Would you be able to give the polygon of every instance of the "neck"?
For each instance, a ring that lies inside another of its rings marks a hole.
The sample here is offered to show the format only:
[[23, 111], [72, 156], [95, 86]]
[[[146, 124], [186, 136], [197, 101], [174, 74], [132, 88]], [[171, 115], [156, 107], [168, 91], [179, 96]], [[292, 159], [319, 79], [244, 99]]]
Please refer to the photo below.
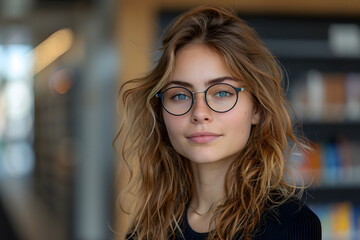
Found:
[[206, 213], [211, 207], [215, 205], [225, 197], [224, 189], [224, 185], [225, 177], [227, 171], [230, 164], [226, 164], [220, 161], [220, 162], [201, 164], [196, 163], [192, 163], [192, 167], [194, 176], [194, 181], [195, 185], [193, 194], [193, 198], [191, 199], [190, 206], [192, 208], [196, 211], [200, 213]]

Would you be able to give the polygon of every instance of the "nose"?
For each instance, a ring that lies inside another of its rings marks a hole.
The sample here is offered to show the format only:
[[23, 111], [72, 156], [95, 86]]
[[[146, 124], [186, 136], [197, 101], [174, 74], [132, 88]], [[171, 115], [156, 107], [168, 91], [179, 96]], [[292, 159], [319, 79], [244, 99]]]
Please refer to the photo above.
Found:
[[206, 100], [204, 96], [204, 93], [200, 94], [200, 96], [198, 93], [194, 94], [194, 104], [192, 108], [193, 108], [191, 112], [191, 121], [196, 124], [206, 123], [207, 122], [211, 122], [213, 118], [212, 114], [213, 114], [211, 109], [208, 106], [206, 102]]

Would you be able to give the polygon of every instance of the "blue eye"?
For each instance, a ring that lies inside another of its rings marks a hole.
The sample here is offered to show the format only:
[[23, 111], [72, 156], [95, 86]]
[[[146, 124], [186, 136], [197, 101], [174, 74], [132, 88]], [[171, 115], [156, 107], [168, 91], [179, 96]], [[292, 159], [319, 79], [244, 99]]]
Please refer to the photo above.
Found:
[[214, 95], [221, 98], [227, 97], [232, 94], [226, 91], [221, 91], [219, 92], [218, 92]]
[[172, 98], [172, 99], [179, 100], [185, 100], [190, 99], [187, 95], [183, 94], [176, 94], [178, 95], [174, 95]]

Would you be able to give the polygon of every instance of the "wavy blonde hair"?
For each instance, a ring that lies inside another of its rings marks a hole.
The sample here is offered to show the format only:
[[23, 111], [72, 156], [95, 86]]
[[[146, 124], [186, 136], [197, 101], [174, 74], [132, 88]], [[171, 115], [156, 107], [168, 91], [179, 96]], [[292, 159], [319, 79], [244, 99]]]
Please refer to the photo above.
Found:
[[170, 239], [177, 233], [181, 233], [180, 226], [187, 205], [192, 197], [193, 189], [193, 175], [189, 160], [178, 154], [171, 145], [162, 116], [162, 107], [155, 94], [163, 89], [171, 76], [177, 51], [183, 46], [193, 43], [202, 44], [216, 51], [225, 62], [235, 79], [245, 79], [245, 87], [250, 94], [257, 110], [261, 115], [260, 123], [253, 126], [247, 143], [238, 160], [233, 162], [228, 170], [225, 181], [225, 199], [216, 207], [211, 223], [215, 228], [209, 235], [209, 239], [232, 239], [237, 233], [249, 240], [254, 234], [263, 214], [270, 209], [279, 205], [295, 194], [297, 188], [293, 182], [289, 183], [287, 162], [289, 162], [291, 146], [296, 145], [306, 148], [306, 144], [295, 136], [289, 114], [290, 107], [281, 85], [283, 77], [280, 66], [253, 30], [233, 13], [226, 9], [215, 7], [199, 7], [180, 15], [167, 31], [162, 43], [162, 55], [154, 68], [144, 77], [126, 82], [119, 91], [124, 105], [121, 128], [115, 140], [120, 139], [122, 159], [132, 174], [131, 162], [137, 161], [139, 168], [136, 175], [132, 176], [126, 193], [132, 192], [137, 202], [132, 212], [133, 218], [128, 232], [136, 239]]

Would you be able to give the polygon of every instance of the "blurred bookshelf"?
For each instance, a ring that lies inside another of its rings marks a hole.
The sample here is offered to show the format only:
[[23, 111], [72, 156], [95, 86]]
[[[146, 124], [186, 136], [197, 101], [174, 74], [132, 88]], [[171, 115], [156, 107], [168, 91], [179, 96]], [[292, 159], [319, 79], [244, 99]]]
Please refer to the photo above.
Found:
[[285, 70], [288, 80], [285, 84], [287, 95], [294, 107], [302, 122], [302, 127], [304, 134], [311, 142], [313, 146], [313, 151], [301, 154], [292, 161], [300, 172], [305, 184], [312, 184], [306, 191], [305, 197], [306, 201], [319, 217], [322, 223], [323, 239], [360, 239], [360, 110], [360, 18], [303, 17], [283, 16], [245, 16], [244, 19], [255, 28], [265, 43], [279, 60]]

